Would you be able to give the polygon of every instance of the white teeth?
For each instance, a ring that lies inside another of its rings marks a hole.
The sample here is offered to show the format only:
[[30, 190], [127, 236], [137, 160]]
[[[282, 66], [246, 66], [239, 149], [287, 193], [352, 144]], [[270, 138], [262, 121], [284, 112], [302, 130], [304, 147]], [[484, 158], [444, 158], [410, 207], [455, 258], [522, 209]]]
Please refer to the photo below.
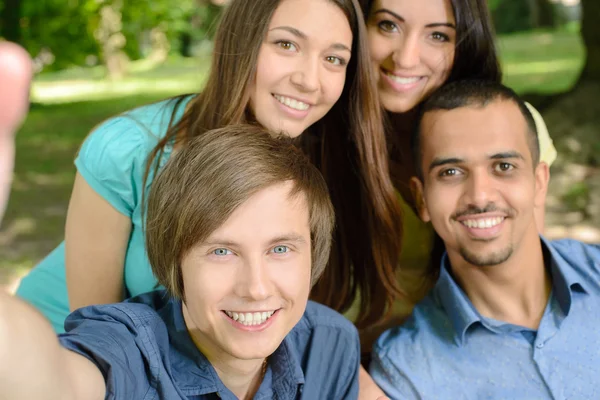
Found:
[[260, 325], [264, 323], [273, 315], [275, 311], [262, 312], [246, 313], [236, 313], [238, 312], [224, 311], [228, 316], [234, 320], [246, 326]]
[[462, 224], [470, 228], [484, 229], [493, 227], [501, 223], [505, 219], [502, 217], [496, 217], [494, 218], [487, 218], [467, 220], [461, 221]]
[[414, 83], [421, 79], [421, 77], [409, 77], [411, 78], [400, 77], [392, 74], [388, 72], [385, 72], [386, 76], [390, 77], [393, 81], [398, 83], [401, 84], [409, 84]]
[[275, 98], [281, 103], [293, 109], [301, 111], [306, 111], [310, 107], [309, 104], [293, 99], [286, 97], [278, 95], [274, 95]]

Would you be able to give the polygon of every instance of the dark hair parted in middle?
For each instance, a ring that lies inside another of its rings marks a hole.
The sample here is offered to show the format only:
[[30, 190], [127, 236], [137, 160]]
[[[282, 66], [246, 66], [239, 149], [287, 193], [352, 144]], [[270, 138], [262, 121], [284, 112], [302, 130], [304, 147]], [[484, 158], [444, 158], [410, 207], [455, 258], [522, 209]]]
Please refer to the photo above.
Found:
[[528, 129], [527, 138], [534, 166], [539, 163], [540, 151], [536, 127], [533, 117], [522, 99], [511, 89], [499, 83], [493, 81], [471, 80], [457, 81], [441, 87], [428, 98], [421, 107], [416, 128], [412, 134], [411, 141], [411, 146], [417, 177], [422, 180], [423, 176], [421, 161], [422, 152], [420, 144], [422, 135], [427, 133], [421, 131], [421, 126], [424, 115], [430, 112], [441, 110], [452, 110], [465, 107], [484, 107], [495, 101], [510, 101], [515, 103], [526, 121]]
[[329, 257], [334, 220], [334, 214], [325, 181], [319, 172], [288, 137], [274, 137], [264, 129], [248, 125], [231, 125], [224, 128], [213, 130], [192, 139], [172, 156], [155, 179], [149, 193], [146, 226], [146, 246], [152, 270], [161, 285], [165, 286], [171, 295], [183, 299], [185, 289], [180, 266], [183, 258], [192, 247], [206, 239], [227, 220], [234, 211], [254, 194], [271, 186], [289, 181], [294, 182], [290, 197], [304, 196], [308, 211], [311, 236], [312, 284], [316, 282], [325, 269]]
[[[360, 297], [359, 312], [355, 322], [359, 328], [370, 325], [382, 319], [395, 299], [402, 295], [395, 274], [398, 266], [402, 239], [402, 215], [389, 174], [387, 148], [377, 90], [369, 54], [364, 19], [357, 0], [328, 0], [340, 8], [347, 17], [353, 34], [352, 55], [347, 67], [345, 86], [341, 97], [325, 117], [311, 126], [296, 141], [325, 177], [336, 213], [334, 240], [328, 267], [312, 292], [312, 299], [341, 312], [347, 311]], [[157, 172], [165, 147], [172, 144], [185, 148], [185, 142], [210, 130], [234, 124], [255, 122], [248, 104], [249, 88], [256, 74], [257, 58], [272, 16], [281, 0], [233, 0], [225, 10], [216, 33], [212, 65], [204, 90], [191, 102], [182, 119], [172, 126], [150, 155], [146, 173]]]
[[[494, 30], [486, 0], [450, 0], [456, 23], [456, 42], [454, 62], [447, 83], [459, 80], [470, 79], [492, 80], [498, 82], [502, 81], [502, 73], [495, 45], [495, 39]], [[364, 13], [367, 17], [375, 0], [359, 0]]]

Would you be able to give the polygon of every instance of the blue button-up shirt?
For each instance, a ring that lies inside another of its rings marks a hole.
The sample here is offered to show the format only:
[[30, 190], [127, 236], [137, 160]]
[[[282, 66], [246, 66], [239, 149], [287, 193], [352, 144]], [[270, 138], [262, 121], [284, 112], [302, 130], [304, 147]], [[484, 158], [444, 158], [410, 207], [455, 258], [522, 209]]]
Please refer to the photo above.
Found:
[[537, 331], [487, 318], [480, 315], [448, 271], [448, 259], [443, 261], [439, 279], [431, 293], [417, 305], [408, 321], [402, 326], [386, 331], [375, 344], [371, 372], [374, 379], [392, 399], [600, 399], [600, 247], [569, 240], [550, 242], [542, 239], [542, 244], [549, 257], [548, 267], [553, 281], [552, 292]]
[[[172, 400], [177, 399], [236, 399], [233, 393], [226, 388], [205, 356], [197, 349], [188, 333], [182, 313], [181, 302], [168, 297], [164, 291], [155, 291], [117, 304], [86, 307], [71, 314], [65, 324], [67, 333], [58, 336], [63, 346], [84, 356], [96, 364], [104, 376], [107, 387], [107, 399], [129, 400], [158, 399]], [[255, 399], [356, 399], [358, 395], [358, 378], [360, 347], [357, 330], [351, 323], [339, 314], [319, 304], [309, 302], [304, 315], [269, 359], [268, 367]]]

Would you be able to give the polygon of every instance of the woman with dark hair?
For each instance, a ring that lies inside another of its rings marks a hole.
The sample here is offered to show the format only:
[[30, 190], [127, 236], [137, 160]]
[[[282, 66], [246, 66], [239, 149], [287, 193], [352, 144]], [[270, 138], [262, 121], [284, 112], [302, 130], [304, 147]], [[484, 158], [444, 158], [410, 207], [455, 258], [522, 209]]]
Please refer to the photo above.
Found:
[[[424, 295], [437, 277], [425, 267], [439, 260], [443, 247], [434, 237], [433, 229], [419, 220], [415, 213], [409, 180], [415, 174], [411, 152], [410, 139], [420, 104], [434, 91], [447, 83], [468, 79], [480, 79], [501, 82], [502, 74], [494, 41], [494, 32], [485, 0], [429, 0], [416, 2], [411, 0], [360, 0], [366, 19], [372, 61], [375, 65], [380, 99], [386, 111], [386, 126], [392, 181], [402, 200], [404, 212], [404, 241], [400, 260], [402, 269], [398, 276], [399, 282], [414, 304]], [[541, 160], [549, 164], [555, 159], [556, 153], [544, 123], [537, 111], [530, 107], [537, 125], [542, 154]], [[395, 323], [408, 314], [413, 304], [396, 304], [394, 308]], [[543, 226], [544, 210], [540, 210], [536, 216], [540, 230]], [[373, 328], [369, 339], [374, 339], [381, 330], [381, 326]]]
[[53, 324], [55, 330], [63, 332], [63, 322], [69, 311], [86, 305], [113, 303], [154, 289], [157, 283], [149, 265], [144, 245], [143, 224], [144, 196], [157, 173], [172, 153], [184, 147], [191, 138], [209, 130], [240, 123], [251, 123], [298, 138], [298, 142], [325, 177], [336, 213], [334, 243], [328, 266], [315, 288], [312, 298], [341, 312], [347, 311], [360, 293], [360, 302], [353, 319], [361, 328], [381, 319], [400, 292], [395, 276], [402, 235], [401, 213], [389, 175], [387, 148], [368, 49], [363, 17], [357, 0], [233, 0], [223, 14], [216, 36], [211, 70], [202, 92], [138, 108], [101, 124], [85, 141], [75, 162], [78, 171], [68, 211], [65, 241], [23, 279], [17, 294], [36, 306]]

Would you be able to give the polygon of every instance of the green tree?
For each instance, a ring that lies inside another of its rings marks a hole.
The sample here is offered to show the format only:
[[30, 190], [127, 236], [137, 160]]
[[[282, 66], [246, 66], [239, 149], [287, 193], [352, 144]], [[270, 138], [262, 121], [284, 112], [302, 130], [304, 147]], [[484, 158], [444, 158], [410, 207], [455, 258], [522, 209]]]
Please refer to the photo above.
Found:
[[0, 2], [0, 36], [10, 41], [18, 43], [22, 42], [20, 25], [19, 24], [21, 17], [21, 0], [4, 0]]

